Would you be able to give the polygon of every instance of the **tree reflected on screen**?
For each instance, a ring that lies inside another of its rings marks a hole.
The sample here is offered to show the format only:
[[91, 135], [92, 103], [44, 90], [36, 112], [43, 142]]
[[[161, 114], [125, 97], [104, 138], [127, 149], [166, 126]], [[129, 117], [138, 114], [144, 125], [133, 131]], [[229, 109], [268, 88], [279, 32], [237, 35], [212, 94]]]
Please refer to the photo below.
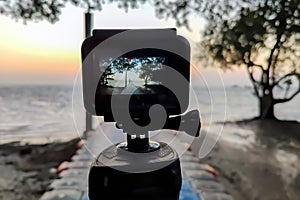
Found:
[[112, 94], [112, 92], [119, 93], [140, 93], [155, 93], [154, 88], [161, 84], [160, 80], [159, 75], [164, 68], [164, 64], [165, 58], [159, 57], [128, 58], [124, 57], [120, 57], [116, 59], [110, 58], [99, 63], [100, 70], [102, 74], [99, 81], [99, 85], [104, 93]]

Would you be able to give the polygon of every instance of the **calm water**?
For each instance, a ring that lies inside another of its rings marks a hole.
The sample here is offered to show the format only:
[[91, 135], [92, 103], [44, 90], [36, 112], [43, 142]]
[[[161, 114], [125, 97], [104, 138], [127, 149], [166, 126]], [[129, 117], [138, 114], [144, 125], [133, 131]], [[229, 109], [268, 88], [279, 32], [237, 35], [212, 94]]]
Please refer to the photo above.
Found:
[[0, 140], [12, 139], [19, 140], [19, 138], [49, 137], [57, 135], [66, 135], [74, 133], [71, 102], [72, 94], [72, 87], [66, 86], [14, 86], [10, 87], [0, 87]]
[[[13, 86], [11, 87], [0, 87], [0, 142], [7, 140], [20, 140], [21, 138], [56, 137], [71, 135], [76, 134], [72, 114], [72, 86]], [[211, 121], [223, 121], [226, 113], [226, 120], [239, 120], [253, 117], [258, 114], [257, 101], [250, 88], [243, 88], [236, 87], [232, 88], [226, 88], [226, 100], [224, 94], [224, 90], [215, 88], [208, 90], [204, 88], [198, 88], [194, 90], [197, 97], [198, 104], [194, 102], [193, 105], [198, 105], [201, 111], [202, 119], [204, 122]], [[300, 94], [294, 100], [288, 103], [276, 106], [276, 114], [278, 118], [283, 119], [300, 121]]]

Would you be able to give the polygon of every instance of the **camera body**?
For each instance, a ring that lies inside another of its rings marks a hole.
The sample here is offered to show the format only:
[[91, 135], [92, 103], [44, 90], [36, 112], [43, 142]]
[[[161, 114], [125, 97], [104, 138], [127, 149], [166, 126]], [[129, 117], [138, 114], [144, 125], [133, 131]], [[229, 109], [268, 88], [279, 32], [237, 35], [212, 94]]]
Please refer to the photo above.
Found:
[[[150, 119], [144, 116], [149, 112], [150, 107], [156, 104], [163, 106], [168, 116], [184, 113], [188, 106], [189, 101], [190, 59], [190, 46], [186, 39], [176, 34], [176, 29], [140, 29], [136, 30], [93, 30], [93, 36], [86, 39], [82, 46], [82, 53], [83, 67], [82, 65], [84, 103], [86, 110], [93, 115], [104, 116], [103, 120], [125, 124], [117, 119], [112, 112], [114, 109], [121, 113], [129, 109], [131, 118], [139, 125], [144, 125], [149, 123]], [[176, 77], [170, 77], [170, 71], [186, 79], [178, 85], [178, 81]], [[176, 94], [168, 88], [176, 85]], [[115, 103], [112, 106], [112, 97]], [[126, 100], [130, 97], [129, 104]]]
[[[105, 199], [150, 199], [158, 198], [169, 200], [178, 200], [182, 181], [180, 163], [177, 152], [166, 143], [150, 141], [148, 132], [153, 130], [166, 129], [171, 129], [183, 131], [195, 137], [199, 136], [200, 124], [199, 113], [194, 111], [181, 115], [187, 111], [189, 100], [190, 78], [190, 47], [188, 41], [176, 33], [176, 29], [140, 29], [136, 30], [94, 30], [93, 35], [85, 40], [82, 45], [82, 72], [84, 104], [86, 111], [93, 115], [104, 116], [104, 122], [116, 122], [117, 128], [122, 128], [127, 134], [127, 141], [109, 147], [99, 154], [92, 164], [89, 175], [89, 196], [90, 200]], [[159, 109], [152, 109], [156, 106], [159, 105]], [[150, 116], [153, 111], [157, 115]], [[178, 115], [176, 118], [171, 115]]]

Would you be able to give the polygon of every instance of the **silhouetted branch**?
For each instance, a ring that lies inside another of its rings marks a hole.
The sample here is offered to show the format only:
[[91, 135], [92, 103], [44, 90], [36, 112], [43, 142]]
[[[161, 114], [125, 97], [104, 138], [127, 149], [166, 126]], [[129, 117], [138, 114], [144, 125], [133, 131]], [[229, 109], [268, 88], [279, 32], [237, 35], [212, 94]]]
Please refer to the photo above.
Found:
[[273, 83], [273, 87], [275, 87], [277, 85], [283, 80], [287, 78], [292, 76], [296, 76], [296, 77], [300, 78], [300, 74], [299, 73], [298, 74], [295, 70], [285, 75], [280, 78], [275, 82]]
[[278, 99], [274, 99], [274, 103], [276, 104], [279, 103], [283, 103], [287, 102], [291, 100], [297, 95], [300, 93], [300, 73], [295, 73], [291, 74], [292, 73], [288, 74], [278, 80], [276, 83], [279, 84], [280, 81], [288, 77], [295, 76], [297, 77], [298, 83], [298, 88], [290, 97], [286, 98]]
[[260, 94], [259, 96], [258, 86], [256, 86], [260, 83], [256, 80], [255, 79], [253, 74], [254, 70], [253, 72], [253, 66], [248, 66], [247, 68], [248, 74], [252, 83], [254, 90], [255, 93], [258, 98], [261, 98]]

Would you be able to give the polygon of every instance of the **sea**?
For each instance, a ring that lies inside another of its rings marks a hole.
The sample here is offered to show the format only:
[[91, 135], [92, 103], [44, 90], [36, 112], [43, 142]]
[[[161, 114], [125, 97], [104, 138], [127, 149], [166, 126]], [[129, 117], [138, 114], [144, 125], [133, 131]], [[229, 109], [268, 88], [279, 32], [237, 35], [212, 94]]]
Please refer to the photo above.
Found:
[[[15, 141], [42, 139], [43, 138], [50, 142], [54, 138], [74, 137], [81, 134], [84, 130], [84, 120], [79, 120], [81, 124], [78, 126], [78, 120], [74, 119], [79, 115], [84, 118], [85, 114], [83, 106], [78, 106], [74, 101], [73, 86], [68, 85], [32, 86], [22, 86], [14, 85], [12, 86], [0, 86], [0, 143]], [[200, 110], [201, 116], [203, 122], [215, 122], [234, 121], [253, 118], [258, 115], [258, 102], [251, 87], [245, 87], [233, 86], [224, 88], [220, 87], [207, 88], [207, 87], [193, 87], [192, 95], [194, 100], [191, 104], [192, 105], [189, 109], [195, 108]], [[275, 110], [276, 117], [283, 120], [292, 120], [300, 122], [300, 94], [291, 101], [287, 103], [276, 105]], [[79, 94], [76, 98], [83, 98]]]

